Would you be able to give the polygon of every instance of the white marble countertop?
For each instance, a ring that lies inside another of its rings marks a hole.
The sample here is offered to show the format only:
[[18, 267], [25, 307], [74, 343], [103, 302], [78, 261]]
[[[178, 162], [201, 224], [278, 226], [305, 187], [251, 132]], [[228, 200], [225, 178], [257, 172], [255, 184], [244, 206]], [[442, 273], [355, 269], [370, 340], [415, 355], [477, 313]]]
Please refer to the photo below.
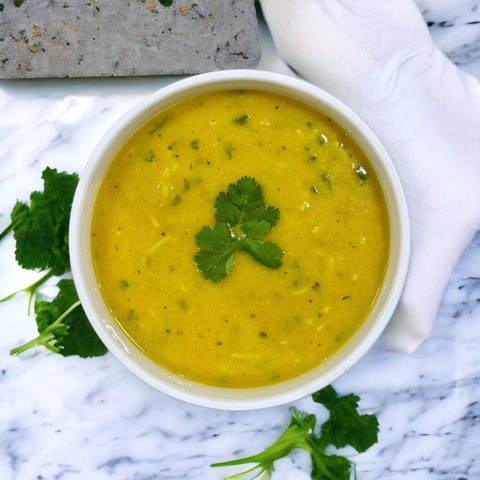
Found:
[[[8, 350], [36, 336], [35, 320], [27, 315], [26, 296], [19, 295], [0, 307], [0, 480], [126, 480], [219, 479], [235, 472], [231, 469], [211, 469], [209, 464], [262, 451], [286, 427], [289, 417], [287, 406], [248, 412], [216, 411], [188, 405], [160, 394], [129, 373], [111, 354], [95, 359], [65, 358], [38, 349], [13, 357]], [[341, 394], [353, 392], [361, 397], [361, 408], [379, 417], [380, 429], [379, 442], [363, 455], [353, 455], [359, 480], [431, 480], [479, 480], [480, 472], [480, 234], [476, 236], [462, 256], [450, 278], [430, 336], [411, 356], [389, 350], [379, 341], [360, 362], [333, 385]], [[99, 139], [124, 112], [146, 95], [172, 81], [170, 77], [147, 78], [20, 81], [0, 81], [0, 231], [9, 223], [9, 213], [16, 199], [27, 200], [32, 189], [42, 189], [41, 172], [46, 166], [79, 173]], [[458, 66], [480, 79], [480, 0], [417, 0], [436, 42]], [[14, 239], [10, 236], [0, 243], [0, 298], [35, 281], [39, 274], [21, 270], [14, 261]], [[308, 456], [297, 452], [277, 464], [272, 479], [310, 479]], [[261, 30], [263, 57], [259, 68], [283, 71], [265, 26]], [[315, 413], [320, 407], [307, 398], [294, 403], [297, 407]]]

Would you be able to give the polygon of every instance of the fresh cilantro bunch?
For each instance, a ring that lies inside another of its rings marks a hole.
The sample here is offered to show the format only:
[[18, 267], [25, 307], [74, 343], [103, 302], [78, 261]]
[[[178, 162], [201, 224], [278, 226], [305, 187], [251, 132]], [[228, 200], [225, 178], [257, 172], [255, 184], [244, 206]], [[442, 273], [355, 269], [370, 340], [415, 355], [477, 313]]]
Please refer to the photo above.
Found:
[[244, 176], [234, 184], [230, 184], [227, 191], [222, 191], [217, 194], [214, 206], [216, 223], [213, 228], [208, 226], [204, 227], [195, 237], [199, 250], [194, 258], [200, 271], [206, 279], [210, 279], [215, 283], [221, 280], [232, 270], [234, 263], [234, 254], [236, 250], [246, 252], [252, 255], [254, 259], [269, 268], [277, 268], [281, 266], [281, 259], [284, 252], [275, 244], [271, 242], [261, 242], [260, 239], [267, 235], [277, 223], [280, 213], [276, 207], [264, 204], [261, 187], [254, 178]]
[[42, 271], [46, 272], [43, 277], [33, 284], [6, 297], [0, 301], [6, 301], [21, 291], [29, 293], [29, 305], [39, 286], [46, 282], [51, 276], [60, 276], [70, 270], [70, 266], [68, 236], [70, 212], [76, 187], [79, 179], [77, 174], [70, 174], [52, 169], [47, 167], [42, 173], [44, 184], [43, 192], [35, 191], [30, 194], [30, 205], [20, 201], [16, 202], [11, 213], [11, 223], [0, 235], [0, 240], [4, 238], [9, 232], [13, 231], [16, 242], [15, 256], [18, 264], [25, 269]]
[[288, 455], [295, 449], [301, 448], [309, 452], [312, 462], [311, 476], [312, 480], [350, 480], [354, 467], [354, 463], [345, 457], [338, 455], [325, 453], [328, 447], [340, 448], [350, 445], [360, 453], [365, 451], [378, 441], [378, 421], [375, 415], [359, 414], [357, 409], [359, 397], [352, 394], [339, 397], [331, 385], [315, 393], [312, 397], [315, 402], [323, 404], [330, 412], [329, 419], [322, 425], [318, 436], [315, 432], [316, 416], [299, 411], [294, 406], [289, 409], [291, 416], [290, 424], [275, 442], [259, 454], [237, 460], [213, 464], [212, 467], [221, 467], [256, 463], [256, 465], [244, 472], [225, 478], [231, 480], [237, 478], [270, 478], [275, 461]]
[[80, 304], [73, 280], [69, 279], [61, 279], [57, 284], [59, 292], [51, 302], [38, 294], [39, 288], [51, 277], [63, 275], [70, 272], [70, 264], [68, 234], [71, 208], [79, 176], [75, 173], [58, 172], [48, 167], [41, 173], [44, 184], [44, 190], [31, 192], [29, 205], [20, 201], [16, 202], [10, 215], [11, 223], [0, 235], [0, 240], [12, 231], [16, 244], [15, 255], [17, 262], [22, 268], [44, 272], [43, 276], [31, 285], [3, 298], [0, 302], [5, 302], [21, 291], [29, 293], [29, 312], [33, 298], [36, 297], [34, 309], [39, 336], [23, 345], [12, 350], [10, 354], [17, 354], [37, 346], [43, 346], [51, 351], [65, 356], [76, 355], [83, 357], [104, 355], [106, 349], [92, 328]]

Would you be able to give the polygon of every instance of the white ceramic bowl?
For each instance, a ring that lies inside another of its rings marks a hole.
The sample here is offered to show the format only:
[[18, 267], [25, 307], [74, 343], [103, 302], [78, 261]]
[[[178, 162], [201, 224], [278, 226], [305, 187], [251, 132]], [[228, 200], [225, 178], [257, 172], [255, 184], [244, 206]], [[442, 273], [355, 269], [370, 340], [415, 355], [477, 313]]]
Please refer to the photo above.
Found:
[[[401, 294], [408, 264], [410, 239], [407, 207], [400, 181], [388, 155], [376, 137], [357, 115], [341, 102], [324, 91], [304, 81], [264, 71], [234, 70], [202, 74], [178, 81], [163, 88], [136, 105], [111, 128], [95, 150], [80, 177], [72, 208], [69, 239], [72, 271], [79, 298], [94, 329], [108, 348], [130, 371], [161, 392], [186, 402], [207, 407], [232, 410], [243, 410], [270, 407], [291, 402], [311, 394], [336, 380], [362, 357], [380, 336], [389, 321]], [[346, 346], [320, 366], [294, 379], [267, 387], [242, 389], [221, 388], [199, 384], [174, 375], [149, 359], [131, 342], [114, 320], [105, 305], [97, 285], [90, 252], [90, 231], [93, 206], [102, 177], [114, 156], [126, 140], [143, 124], [158, 112], [182, 100], [209, 91], [238, 88], [264, 90], [286, 95], [307, 103], [328, 115], [345, 129], [357, 142], [369, 159], [377, 174], [385, 194], [390, 220], [390, 253], [384, 282], [373, 309], [366, 320]]]

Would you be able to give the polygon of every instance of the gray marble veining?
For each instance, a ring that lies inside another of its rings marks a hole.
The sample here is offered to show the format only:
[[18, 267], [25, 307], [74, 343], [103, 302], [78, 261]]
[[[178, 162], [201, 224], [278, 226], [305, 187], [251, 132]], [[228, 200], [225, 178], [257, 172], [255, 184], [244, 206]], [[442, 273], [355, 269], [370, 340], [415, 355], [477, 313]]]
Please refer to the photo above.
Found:
[[476, 0], [465, 0], [457, 2], [453, 10], [450, 2], [436, 2], [432, 0], [418, 0], [417, 3], [422, 11], [433, 38], [440, 47], [452, 61], [466, 71], [478, 77], [480, 73], [479, 63], [480, 59], [480, 2]]

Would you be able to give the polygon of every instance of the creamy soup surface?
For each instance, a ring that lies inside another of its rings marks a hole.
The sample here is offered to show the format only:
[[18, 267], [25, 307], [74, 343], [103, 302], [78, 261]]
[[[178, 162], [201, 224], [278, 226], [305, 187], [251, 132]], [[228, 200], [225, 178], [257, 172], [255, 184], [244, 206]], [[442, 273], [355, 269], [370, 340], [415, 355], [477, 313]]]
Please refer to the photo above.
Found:
[[[285, 381], [308, 371], [325, 361], [348, 341], [366, 318], [375, 300], [384, 275], [389, 246], [389, 224], [383, 193], [370, 163], [352, 138], [326, 115], [288, 97], [251, 90], [236, 90], [203, 94], [168, 108], [143, 125], [121, 148], [105, 174], [95, 203], [91, 231], [91, 248], [98, 283], [106, 303], [121, 328], [147, 356], [170, 371], [197, 382], [224, 387], [259, 387]], [[233, 271], [217, 284], [203, 277], [193, 258], [198, 251], [194, 236], [205, 226], [213, 226], [215, 196], [244, 176], [254, 177], [261, 186], [265, 204], [279, 208], [279, 221], [262, 241], [275, 242], [284, 252], [280, 268], [266, 268], [246, 252], [235, 252]]]

